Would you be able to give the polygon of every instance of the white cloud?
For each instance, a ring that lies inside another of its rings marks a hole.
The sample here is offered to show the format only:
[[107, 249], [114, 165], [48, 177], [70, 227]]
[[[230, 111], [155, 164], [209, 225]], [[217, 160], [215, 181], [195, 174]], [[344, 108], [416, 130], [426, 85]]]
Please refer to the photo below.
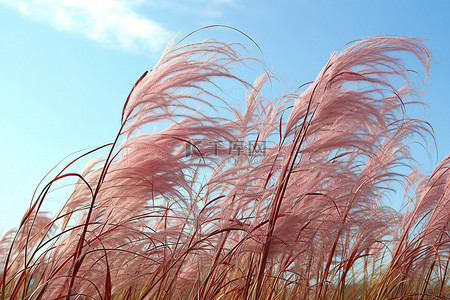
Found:
[[147, 18], [141, 16], [136, 13], [136, 9], [141, 1], [119, 0], [17, 0], [13, 1], [9, 0], [0, 0], [0, 3], [17, 10], [22, 14], [28, 17], [49, 23], [53, 26], [64, 31], [80, 33], [92, 40], [96, 41], [105, 45], [124, 49], [128, 50], [133, 49], [138, 49], [149, 50], [153, 52], [161, 50], [173, 35], [160, 24]]

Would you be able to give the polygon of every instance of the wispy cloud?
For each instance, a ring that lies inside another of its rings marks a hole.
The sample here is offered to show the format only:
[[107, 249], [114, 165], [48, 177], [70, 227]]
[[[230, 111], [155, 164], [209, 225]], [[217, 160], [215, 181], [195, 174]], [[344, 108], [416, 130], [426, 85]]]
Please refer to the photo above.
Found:
[[173, 35], [159, 23], [145, 17], [139, 15], [136, 11], [140, 1], [120, 0], [17, 0], [13, 1], [9, 0], [0, 0], [0, 3], [9, 7], [18, 10], [21, 14], [40, 21], [47, 22], [58, 29], [70, 32], [80, 33], [90, 39], [105, 45], [128, 50], [137, 49], [146, 49], [153, 52], [159, 51]]

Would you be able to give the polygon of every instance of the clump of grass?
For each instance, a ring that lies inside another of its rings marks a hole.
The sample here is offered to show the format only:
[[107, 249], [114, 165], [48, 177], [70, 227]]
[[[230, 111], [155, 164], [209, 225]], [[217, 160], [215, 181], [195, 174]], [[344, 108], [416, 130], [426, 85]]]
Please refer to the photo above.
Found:
[[[143, 74], [135, 84], [123, 108], [119, 130], [113, 142], [82, 155], [65, 166], [42, 190], [24, 216], [18, 229], [7, 233], [1, 241], [1, 299], [434, 299], [447, 297], [449, 254], [449, 157], [440, 163], [430, 177], [414, 178], [398, 171], [414, 167], [407, 140], [432, 134], [426, 122], [408, 117], [405, 108], [418, 102], [420, 93], [410, 81], [409, 71], [395, 55], [401, 51], [413, 53], [422, 64], [427, 75], [430, 55], [419, 39], [381, 36], [354, 42], [341, 52], [333, 54], [316, 79], [298, 90], [275, 99], [265, 99], [263, 91], [274, 76], [267, 71], [250, 84], [231, 72], [251, 59], [239, 56], [244, 47], [212, 40], [186, 45], [170, 44], [153, 70]], [[76, 180], [73, 191], [59, 212], [49, 217], [39, 211], [52, 187], [65, 177]], [[407, 209], [398, 213], [384, 203], [393, 182], [407, 182], [416, 187], [416, 195]], [[245, 109], [240, 110], [231, 105], [221, 87], [225, 80], [246, 88]], [[90, 161], [81, 173], [68, 171], [75, 162], [99, 151], [106, 151], [105, 156]], [[145, 131], [153, 124], [168, 124], [163, 130], [150, 134]], [[392, 83], [401, 81], [405, 84], [400, 89]], [[224, 140], [231, 147], [221, 147]]]

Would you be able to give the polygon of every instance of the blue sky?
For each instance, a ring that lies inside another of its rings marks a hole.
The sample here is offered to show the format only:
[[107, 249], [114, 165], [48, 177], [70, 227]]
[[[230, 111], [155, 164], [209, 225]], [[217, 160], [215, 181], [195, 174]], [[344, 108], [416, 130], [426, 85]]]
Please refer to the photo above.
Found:
[[[0, 102], [1, 106], [0, 131], [0, 204], [0, 233], [18, 224], [31, 199], [34, 189], [45, 174], [66, 155], [82, 149], [91, 148], [112, 141], [119, 126], [121, 109], [133, 83], [144, 71], [153, 67], [167, 42], [179, 32], [183, 36], [203, 26], [221, 24], [232, 26], [248, 34], [261, 47], [267, 67], [283, 79], [282, 89], [293, 88], [314, 79], [333, 51], [340, 50], [348, 41], [377, 35], [396, 34], [424, 38], [433, 56], [430, 72], [430, 83], [426, 88], [423, 99], [429, 106], [428, 111], [414, 110], [414, 116], [426, 119], [434, 127], [438, 153], [429, 158], [423, 153], [417, 154], [426, 172], [446, 155], [450, 153], [450, 98], [447, 91], [450, 65], [450, 22], [447, 15], [450, 10], [450, 1], [425, 2], [421, 1], [312, 1], [165, 0], [155, 1], [124, 0], [0, 0], [0, 35], [2, 39], [0, 50]], [[212, 37], [224, 41], [238, 41], [248, 46], [250, 53], [259, 56], [258, 50], [238, 32], [219, 28], [202, 31], [191, 37], [191, 41]], [[56, 196], [50, 199], [48, 209], [54, 209], [62, 200]]]

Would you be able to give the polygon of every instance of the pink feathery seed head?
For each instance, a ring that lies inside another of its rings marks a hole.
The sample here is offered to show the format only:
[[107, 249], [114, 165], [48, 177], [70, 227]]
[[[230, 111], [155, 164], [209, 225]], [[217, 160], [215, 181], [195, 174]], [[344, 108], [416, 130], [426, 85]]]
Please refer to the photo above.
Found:
[[417, 237], [427, 244], [434, 244], [439, 251], [449, 248], [450, 244], [446, 236], [449, 229], [450, 197], [450, 156], [447, 156], [438, 164], [427, 181], [423, 180], [418, 184], [416, 193], [417, 197], [415, 207], [405, 214], [405, 222], [404, 226], [407, 228], [413, 224], [418, 223], [423, 224]]
[[129, 101], [124, 109], [125, 120], [133, 121], [126, 128], [124, 132], [129, 135], [142, 124], [162, 120], [171, 119], [170, 109], [183, 109], [186, 115], [190, 112], [194, 112], [193, 106], [200, 104], [212, 105], [200, 97], [202, 94], [220, 100], [211, 90], [205, 90], [204, 86], [208, 86], [214, 80], [227, 78], [239, 81], [245, 85], [249, 85], [230, 73], [229, 69], [233, 63], [240, 63], [243, 59], [238, 57], [232, 45], [221, 43], [211, 40], [200, 43], [178, 47], [169, 45], [164, 55], [151, 72], [144, 77], [133, 92]]
[[[404, 246], [395, 226], [399, 221], [397, 213], [382, 203], [391, 182], [404, 180], [405, 176], [394, 171], [396, 167], [410, 164], [411, 156], [406, 142], [413, 134], [427, 136], [425, 122], [412, 119], [405, 113], [404, 106], [415, 101], [419, 93], [410, 81], [407, 69], [395, 54], [400, 51], [413, 53], [421, 62], [428, 73], [430, 53], [419, 39], [385, 36], [357, 41], [338, 53], [334, 53], [314, 81], [304, 90], [269, 100], [262, 95], [272, 76], [268, 73], [261, 75], [251, 85], [234, 74], [232, 69], [248, 60], [239, 55], [241, 46], [209, 40], [189, 45], [169, 44], [157, 65], [137, 81], [123, 107], [121, 128], [108, 156], [91, 161], [80, 175], [67, 202], [54, 220], [44, 220], [38, 215], [33, 226], [25, 223], [33, 238], [19, 233], [10, 265], [18, 266], [10, 276], [24, 272], [24, 245], [45, 240], [35, 230], [43, 230], [45, 223], [61, 222], [60, 232], [52, 233], [47, 250], [39, 250], [33, 260], [40, 269], [41, 297], [52, 299], [71, 293], [97, 298], [121, 297], [126, 293], [140, 299], [194, 295], [202, 299], [230, 295], [236, 298], [267, 292], [288, 293], [293, 282], [302, 284], [301, 289], [315, 291], [318, 299], [325, 299], [330, 291], [338, 292], [345, 283], [349, 270], [379, 260], [391, 236], [404, 258], [411, 244]], [[443, 161], [426, 183], [419, 185], [417, 205], [403, 216], [408, 231], [422, 218], [428, 218], [422, 230], [423, 242], [440, 246], [448, 219], [448, 161]], [[247, 90], [242, 111], [229, 103], [221, 83], [229, 79]], [[156, 124], [168, 127], [149, 134], [145, 129]], [[393, 84], [395, 78], [402, 79], [404, 88]], [[0, 243], [3, 248], [12, 241], [5, 237]], [[6, 264], [6, 259], [0, 255], [0, 264]], [[220, 147], [229, 142], [231, 147]]]

